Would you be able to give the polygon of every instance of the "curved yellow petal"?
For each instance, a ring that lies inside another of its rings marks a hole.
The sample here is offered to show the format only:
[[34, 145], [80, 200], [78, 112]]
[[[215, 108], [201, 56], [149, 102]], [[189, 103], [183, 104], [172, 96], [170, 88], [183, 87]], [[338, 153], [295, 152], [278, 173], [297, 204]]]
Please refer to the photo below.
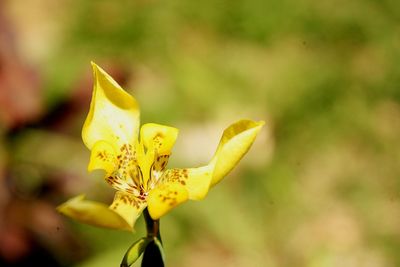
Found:
[[137, 137], [139, 126], [139, 108], [135, 99], [121, 88], [106, 72], [94, 63], [92, 63], [94, 75], [94, 86], [90, 109], [82, 130], [82, 138], [86, 146], [90, 149], [100, 140], [106, 141], [115, 146], [116, 150], [124, 144], [133, 144]]
[[176, 128], [153, 123], [149, 123], [142, 125], [140, 132], [141, 139], [144, 145], [148, 149], [156, 149], [158, 154], [163, 155], [167, 154], [169, 155], [174, 144], [177, 138], [179, 130]]
[[105, 141], [97, 141], [92, 148], [91, 153], [88, 169], [89, 172], [97, 169], [101, 169], [105, 170], [107, 174], [111, 173], [116, 169], [117, 165], [116, 151], [115, 150], [113, 146], [109, 143]]
[[165, 171], [161, 179], [162, 182], [167, 182], [178, 183], [185, 187], [188, 193], [188, 198], [194, 200], [199, 200], [204, 198], [207, 194], [210, 188], [221, 180], [231, 170], [237, 165], [239, 161], [251, 146], [255, 139], [264, 122], [256, 122], [248, 120], [241, 120], [228, 127], [224, 132], [221, 138], [220, 143], [214, 156], [210, 163], [205, 166], [197, 168], [179, 169], [172, 169]]
[[115, 195], [113, 203], [111, 204], [109, 208], [114, 211], [118, 213], [129, 224], [132, 229], [136, 221], [146, 206], [146, 201], [139, 199], [132, 195], [119, 191], [117, 191]]
[[95, 202], [96, 201], [85, 200], [85, 195], [80, 195], [75, 197], [60, 205], [57, 209], [59, 212], [83, 223], [84, 223], [100, 227], [116, 229], [121, 230], [133, 231], [132, 225], [126, 221], [123, 217], [103, 203]]
[[177, 138], [178, 133], [178, 129], [171, 127], [153, 123], [147, 123], [142, 126], [140, 132], [140, 137], [141, 141], [137, 148], [136, 154], [143, 176], [143, 183], [147, 189], [156, 184], [167, 164], [171, 153], [172, 148]]
[[148, 210], [151, 217], [156, 220], [178, 205], [184, 202], [188, 199], [188, 193], [184, 186], [180, 184], [174, 183], [163, 183], [158, 186], [149, 192], [147, 199]]
[[199, 200], [204, 198], [207, 194], [209, 190], [214, 168], [214, 164], [209, 164], [209, 165], [197, 168], [180, 169], [176, 168], [166, 170], [161, 178], [162, 182], [178, 183], [185, 187], [188, 193], [188, 198], [194, 200]]
[[213, 175], [211, 182], [211, 186], [215, 185], [235, 167], [243, 156], [245, 155], [253, 143], [258, 133], [264, 124], [263, 121], [256, 122], [251, 120], [241, 120], [231, 125], [225, 129], [221, 138], [219, 145], [212, 161], [211, 161], [213, 165], [215, 161], [215, 165]]

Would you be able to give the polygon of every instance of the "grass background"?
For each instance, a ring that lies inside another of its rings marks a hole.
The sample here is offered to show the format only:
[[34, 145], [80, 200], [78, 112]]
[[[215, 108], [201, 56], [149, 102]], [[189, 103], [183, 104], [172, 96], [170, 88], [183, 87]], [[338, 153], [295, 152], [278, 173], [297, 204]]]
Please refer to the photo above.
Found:
[[[44, 111], [57, 108], [76, 91], [91, 91], [90, 60], [94, 61], [108, 70], [122, 70], [124, 87], [137, 98], [141, 106], [141, 122], [154, 122], [180, 127], [180, 135], [169, 166], [198, 166], [210, 160], [224, 127], [241, 118], [265, 120], [266, 124], [257, 141], [237, 168], [201, 202], [188, 202], [161, 219], [161, 224], [168, 266], [400, 266], [400, 222], [400, 87], [400, 3], [391, 0], [315, 1], [274, 0], [134, 1], [33, 0], [29, 1], [6, 1], [3, 7], [17, 41], [15, 46], [21, 58], [40, 73]], [[31, 179], [25, 170], [27, 163], [34, 173], [44, 174], [62, 172], [74, 178], [65, 194], [52, 197], [51, 205], [55, 206], [68, 197], [83, 192], [104, 201], [110, 201], [113, 193], [102, 181], [100, 173], [86, 174], [86, 166], [89, 155], [80, 139], [80, 129], [89, 107], [82, 104], [82, 109], [67, 123], [63, 121], [63, 133], [45, 127], [27, 128], [14, 142], [15, 149], [4, 148], [14, 162], [15, 179], [23, 186], [36, 179], [42, 184], [44, 178]], [[89, 251], [81, 261], [70, 264], [77, 267], [116, 266], [131, 243], [143, 235], [143, 221], [138, 221], [138, 232], [134, 235], [79, 225], [63, 217], [66, 225]], [[64, 251], [57, 251], [58, 258], [66, 257]]]

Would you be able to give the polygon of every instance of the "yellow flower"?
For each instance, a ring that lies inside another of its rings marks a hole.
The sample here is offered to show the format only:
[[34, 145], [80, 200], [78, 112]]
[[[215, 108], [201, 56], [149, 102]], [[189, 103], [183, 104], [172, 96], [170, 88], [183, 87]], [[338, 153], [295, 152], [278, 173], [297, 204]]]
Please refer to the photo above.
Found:
[[139, 107], [135, 99], [121, 88], [103, 69], [92, 62], [94, 73], [94, 87], [90, 110], [83, 127], [82, 136], [84, 143], [91, 151], [91, 155], [88, 170], [101, 169], [105, 171], [105, 179], [107, 183], [117, 190], [113, 203], [109, 206], [97, 202], [86, 200], [83, 194], [69, 200], [58, 207], [60, 212], [82, 222], [102, 227], [127, 230], [133, 230], [134, 223], [146, 206], [152, 219], [158, 219], [173, 208], [189, 199], [196, 200], [204, 199], [210, 188], [219, 182], [239, 161], [248, 150], [254, 141], [264, 122], [256, 122], [249, 120], [241, 120], [231, 125], [225, 129], [215, 154], [208, 165], [196, 168], [172, 169], [165, 170], [173, 146], [178, 134], [178, 129], [171, 127], [152, 123], [144, 124], [139, 131]]

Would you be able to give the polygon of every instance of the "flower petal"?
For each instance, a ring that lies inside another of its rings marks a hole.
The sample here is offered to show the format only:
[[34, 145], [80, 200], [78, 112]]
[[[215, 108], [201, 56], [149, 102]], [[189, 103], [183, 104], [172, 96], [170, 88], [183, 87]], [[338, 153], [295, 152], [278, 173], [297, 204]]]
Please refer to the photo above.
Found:
[[136, 221], [146, 206], [146, 202], [145, 201], [135, 197], [132, 195], [119, 191], [117, 191], [113, 202], [110, 206], [109, 208], [114, 211], [116, 212], [123, 218], [127, 221], [131, 228], [133, 228]]
[[161, 181], [165, 183], [167, 182], [174, 183], [178, 183], [185, 187], [188, 193], [188, 198], [194, 200], [199, 200], [204, 198], [207, 194], [209, 190], [210, 184], [212, 178], [214, 167], [213, 163], [209, 165], [197, 168], [180, 169], [176, 168], [166, 170], [163, 174]]
[[161, 155], [170, 154], [172, 148], [176, 141], [179, 130], [176, 128], [153, 123], [148, 123], [143, 125], [142, 125], [140, 133], [141, 138], [144, 145], [147, 149], [156, 149], [158, 154]]
[[138, 167], [134, 163], [133, 156], [128, 146], [124, 146], [117, 155], [113, 146], [104, 140], [96, 142], [91, 151], [90, 161], [88, 166], [88, 170], [91, 171], [98, 169], [106, 170], [105, 181], [115, 189], [121, 191], [131, 194], [139, 195], [140, 174]]
[[221, 138], [219, 145], [211, 163], [215, 161], [215, 165], [213, 175], [211, 182], [211, 186], [215, 185], [233, 169], [237, 165], [240, 160], [247, 152], [253, 143], [258, 133], [264, 124], [264, 121], [257, 122], [249, 120], [241, 120], [231, 125], [225, 129]]
[[[138, 160], [143, 176], [143, 183], [146, 188], [151, 188], [156, 184], [167, 164], [171, 153], [172, 148], [177, 138], [178, 133], [178, 129], [171, 127], [153, 123], [147, 123], [142, 126], [140, 132], [141, 143], [137, 147], [137, 154]], [[144, 152], [146, 148], [146, 153]]]
[[115, 146], [115, 149], [119, 149], [123, 144], [133, 144], [137, 137], [139, 126], [139, 108], [135, 99], [121, 88], [106, 72], [94, 63], [92, 63], [94, 75], [94, 87], [90, 109], [82, 130], [82, 137], [86, 146], [91, 149], [97, 141], [102, 140], [106, 141]]
[[74, 219], [84, 223], [93, 225], [95, 226], [109, 228], [123, 230], [133, 231], [132, 224], [127, 222], [123, 217], [103, 203], [95, 202], [96, 201], [85, 200], [85, 195], [80, 195], [73, 198], [64, 203], [57, 208], [58, 211]]
[[148, 210], [151, 217], [156, 220], [162, 216], [170, 210], [188, 199], [188, 193], [184, 186], [180, 184], [176, 183], [163, 183], [158, 186], [149, 192], [149, 194], [147, 198]]
[[231, 170], [237, 165], [239, 161], [251, 146], [255, 139], [264, 122], [256, 122], [248, 120], [242, 120], [233, 124], [226, 129], [222, 135], [220, 143], [214, 156], [208, 165], [199, 168], [179, 169], [172, 169], [165, 171], [161, 179], [162, 182], [169, 182], [178, 183], [184, 186], [188, 192], [188, 198], [194, 200], [199, 200], [204, 198], [207, 194], [210, 188], [220, 181]]
[[88, 171], [90, 172], [97, 169], [101, 169], [105, 170], [107, 174], [109, 174], [113, 172], [116, 168], [117, 162], [116, 153], [114, 148], [112, 145], [105, 141], [98, 141], [93, 146], [91, 151], [91, 155], [88, 167]]

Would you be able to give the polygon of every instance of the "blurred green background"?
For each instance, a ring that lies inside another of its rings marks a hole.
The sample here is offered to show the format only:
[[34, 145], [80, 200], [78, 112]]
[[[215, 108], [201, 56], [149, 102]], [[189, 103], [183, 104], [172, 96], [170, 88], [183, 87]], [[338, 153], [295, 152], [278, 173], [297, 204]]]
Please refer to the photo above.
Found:
[[400, 25], [400, 2], [389, 0], [316, 1], [274, 0], [161, 1], [155, 0], [127, 1], [40, 0], [22, 1], [2, 0], [0, 7], [0, 266], [62, 266], [87, 267], [118, 266], [127, 248], [144, 233], [142, 218], [138, 222], [136, 235], [78, 224], [56, 213], [54, 208], [69, 197], [86, 192], [90, 198], [108, 203], [112, 202], [113, 192], [103, 181], [101, 172], [87, 174], [86, 169], [89, 155], [80, 138], [80, 130], [88, 110], [92, 85], [90, 61], [94, 61], [105, 69], [140, 102], [142, 122], [154, 122], [179, 127], [180, 133], [169, 167], [199, 166], [209, 162], [224, 127], [241, 118], [265, 120], [266, 124], [254, 145], [235, 170], [201, 202], [189, 202], [175, 209], [160, 221], [168, 266], [345, 266], [400, 266]]

